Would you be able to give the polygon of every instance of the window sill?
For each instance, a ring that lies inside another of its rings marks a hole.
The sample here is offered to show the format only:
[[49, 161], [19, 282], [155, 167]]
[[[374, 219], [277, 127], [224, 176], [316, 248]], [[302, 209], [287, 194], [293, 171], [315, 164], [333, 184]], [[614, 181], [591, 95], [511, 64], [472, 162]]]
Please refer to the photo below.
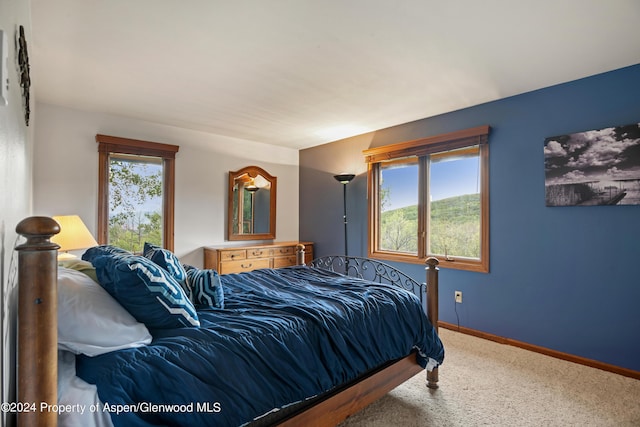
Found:
[[[484, 262], [466, 259], [446, 259], [441, 256], [433, 256], [439, 260], [438, 268], [443, 268], [460, 270], [484, 273], [489, 273], [489, 265], [488, 260]], [[419, 257], [406, 254], [394, 254], [383, 252], [377, 252], [373, 253], [369, 253], [369, 257], [375, 259], [387, 261], [425, 265], [427, 258], [419, 258]]]

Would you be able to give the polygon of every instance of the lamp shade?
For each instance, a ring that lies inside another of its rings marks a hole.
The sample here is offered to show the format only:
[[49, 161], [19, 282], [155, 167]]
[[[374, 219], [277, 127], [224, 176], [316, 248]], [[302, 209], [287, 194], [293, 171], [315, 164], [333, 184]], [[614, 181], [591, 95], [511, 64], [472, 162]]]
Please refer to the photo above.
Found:
[[355, 174], [341, 173], [343, 174], [334, 175], [334, 178], [338, 181], [343, 184], [347, 184], [352, 180], [355, 178]]
[[78, 215], [70, 215], [66, 216], [53, 216], [53, 218], [60, 226], [60, 233], [52, 237], [51, 241], [59, 245], [61, 253], [62, 252], [84, 249], [98, 245], [98, 244], [86, 226]]

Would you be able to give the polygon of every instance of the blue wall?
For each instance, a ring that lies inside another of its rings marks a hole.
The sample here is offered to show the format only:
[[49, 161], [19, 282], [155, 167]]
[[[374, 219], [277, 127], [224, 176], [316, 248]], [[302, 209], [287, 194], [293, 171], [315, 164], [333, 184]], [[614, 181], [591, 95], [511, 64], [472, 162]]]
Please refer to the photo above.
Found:
[[[440, 320], [474, 329], [633, 370], [640, 371], [640, 206], [545, 207], [543, 142], [545, 137], [640, 122], [640, 65], [630, 67], [386, 129], [304, 150], [300, 154], [300, 239], [316, 242], [316, 256], [343, 252], [342, 187], [331, 177], [350, 165], [359, 176], [348, 186], [349, 254], [366, 256], [367, 232], [366, 170], [362, 154], [363, 149], [484, 125], [490, 125], [490, 274], [441, 269]], [[424, 267], [412, 264], [400, 264], [401, 270], [424, 282]], [[454, 290], [463, 291], [463, 303], [455, 306]]]

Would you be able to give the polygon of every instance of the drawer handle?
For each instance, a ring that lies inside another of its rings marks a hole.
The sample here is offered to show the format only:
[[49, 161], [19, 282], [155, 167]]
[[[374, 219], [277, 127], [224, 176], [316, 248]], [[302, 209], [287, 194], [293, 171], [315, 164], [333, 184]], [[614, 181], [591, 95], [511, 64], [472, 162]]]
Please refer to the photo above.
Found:
[[241, 266], [243, 269], [247, 269], [252, 267], [252, 263], [250, 263], [247, 265], [241, 264]]
[[253, 251], [252, 254], [254, 256], [258, 256], [262, 255], [263, 251]]

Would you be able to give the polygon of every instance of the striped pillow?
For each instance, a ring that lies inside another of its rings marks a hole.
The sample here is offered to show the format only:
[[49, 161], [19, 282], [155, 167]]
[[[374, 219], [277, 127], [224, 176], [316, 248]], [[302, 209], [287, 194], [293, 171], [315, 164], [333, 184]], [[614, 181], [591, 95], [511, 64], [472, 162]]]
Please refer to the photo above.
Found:
[[182, 287], [187, 294], [187, 297], [192, 300], [191, 290], [186, 282], [187, 276], [185, 269], [176, 255], [172, 252], [159, 246], [145, 242], [144, 244], [143, 255], [168, 272]]
[[97, 277], [100, 284], [112, 296], [137, 320], [151, 329], [164, 329], [184, 327], [199, 327], [200, 323], [194, 306], [179, 283], [161, 267], [145, 257], [132, 255], [103, 255], [95, 257], [91, 262], [96, 269]]
[[219, 275], [215, 269], [208, 269], [202, 270], [192, 266], [185, 265], [187, 278], [186, 282], [188, 286], [192, 291], [192, 300], [195, 304], [218, 308], [224, 308], [224, 294]]

